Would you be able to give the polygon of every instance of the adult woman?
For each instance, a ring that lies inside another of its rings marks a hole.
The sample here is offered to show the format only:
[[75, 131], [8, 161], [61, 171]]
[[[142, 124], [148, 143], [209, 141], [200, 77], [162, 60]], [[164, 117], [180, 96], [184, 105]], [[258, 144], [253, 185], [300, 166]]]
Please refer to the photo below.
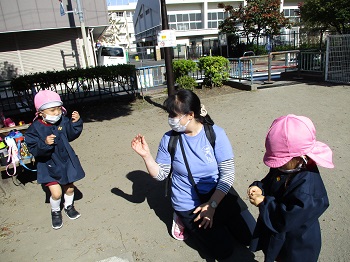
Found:
[[[139, 134], [132, 141], [131, 146], [143, 159], [150, 175], [158, 180], [164, 180], [169, 174], [172, 166], [172, 191], [171, 198], [173, 207], [177, 215], [181, 220], [186, 230], [207, 253], [211, 258], [222, 259], [230, 256], [233, 250], [233, 236], [244, 245], [249, 245], [255, 225], [255, 221], [244, 203], [232, 187], [234, 179], [234, 157], [231, 145], [228, 138], [223, 129], [215, 125], [196, 94], [188, 90], [179, 90], [176, 94], [168, 97], [164, 103], [165, 108], [169, 115], [168, 123], [173, 130], [165, 133], [161, 140], [158, 150], [156, 161], [152, 156], [144, 136]], [[174, 135], [173, 131], [179, 132], [179, 137], [173, 161], [168, 150], [169, 138]], [[204, 125], [211, 125], [216, 137], [214, 149], [211, 145], [204, 129]], [[207, 196], [205, 202], [200, 200]]]

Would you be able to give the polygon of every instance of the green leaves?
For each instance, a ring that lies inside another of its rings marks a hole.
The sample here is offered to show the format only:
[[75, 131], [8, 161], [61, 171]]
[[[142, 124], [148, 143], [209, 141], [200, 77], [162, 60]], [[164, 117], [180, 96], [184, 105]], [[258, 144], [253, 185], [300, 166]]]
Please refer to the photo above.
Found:
[[229, 13], [229, 17], [224, 20], [220, 25], [219, 28], [222, 33], [231, 33], [236, 34], [239, 26], [243, 26], [243, 31], [241, 34], [247, 37], [248, 42], [250, 38], [247, 36], [253, 35], [257, 40], [262, 33], [273, 35], [279, 34], [280, 29], [284, 27], [286, 28], [290, 27], [290, 23], [288, 19], [284, 17], [283, 13], [280, 12], [280, 0], [247, 0], [247, 6], [240, 5], [239, 8], [234, 8], [229, 5], [219, 4], [218, 7], [222, 8]]
[[227, 80], [229, 76], [228, 69], [229, 62], [226, 58], [219, 56], [214, 57], [212, 56], [206, 56], [208, 57], [203, 57], [199, 59], [199, 63], [198, 65], [200, 69], [200, 70], [204, 71], [204, 77], [205, 75], [203, 82], [206, 86], [213, 87], [220, 87], [224, 84], [222, 83]]
[[105, 81], [117, 81], [119, 77], [126, 78], [134, 75], [136, 70], [134, 65], [124, 64], [121, 64], [113, 66], [102, 66], [80, 69], [74, 69], [59, 71], [50, 71], [20, 76], [12, 79], [11, 84], [15, 92], [16, 91], [22, 91], [31, 89], [32, 86], [40, 86], [41, 89], [47, 88], [53, 85], [60, 85], [58, 84], [66, 85], [70, 82], [74, 82], [78, 79], [82, 80], [91, 79], [95, 79], [99, 78]]
[[179, 88], [193, 90], [194, 88], [197, 84], [194, 78], [189, 75], [191, 72], [195, 72], [198, 68], [197, 63], [191, 60], [190, 60], [180, 59], [182, 60], [177, 60], [173, 61], [173, 68], [175, 81], [178, 85]]
[[307, 25], [311, 27], [322, 28], [324, 31], [325, 29], [336, 30], [340, 34], [345, 34], [350, 33], [350, 9], [349, 0], [335, 0], [331, 1], [327, 0], [306, 0], [300, 7], [300, 13], [302, 21]]

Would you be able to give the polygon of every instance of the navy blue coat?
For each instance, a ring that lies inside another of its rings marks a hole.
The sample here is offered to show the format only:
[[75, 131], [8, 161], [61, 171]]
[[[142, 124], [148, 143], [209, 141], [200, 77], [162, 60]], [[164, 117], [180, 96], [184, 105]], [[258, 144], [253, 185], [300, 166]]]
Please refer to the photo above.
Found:
[[[45, 184], [51, 182], [57, 181], [59, 184], [64, 185], [72, 183], [85, 177], [85, 173], [75, 152], [69, 143], [79, 137], [83, 128], [83, 122], [81, 118], [77, 122], [73, 123], [68, 117], [62, 116], [61, 120], [54, 124], [53, 125], [44, 123], [41, 119], [38, 119], [33, 122], [25, 133], [25, 140], [31, 154], [35, 157], [35, 161], [37, 165], [37, 182]], [[45, 142], [46, 137], [52, 134], [56, 136], [54, 145], [47, 145]]]
[[277, 169], [272, 169], [262, 181], [257, 181], [252, 184], [257, 186], [263, 190], [264, 200], [259, 206], [259, 215], [250, 248], [252, 251], [263, 250], [266, 262], [274, 261], [276, 260], [286, 262], [298, 262], [302, 261], [317, 262], [321, 247], [321, 233], [318, 219], [327, 208], [329, 204], [326, 190], [316, 165], [313, 165], [307, 169], [290, 175], [283, 173]]

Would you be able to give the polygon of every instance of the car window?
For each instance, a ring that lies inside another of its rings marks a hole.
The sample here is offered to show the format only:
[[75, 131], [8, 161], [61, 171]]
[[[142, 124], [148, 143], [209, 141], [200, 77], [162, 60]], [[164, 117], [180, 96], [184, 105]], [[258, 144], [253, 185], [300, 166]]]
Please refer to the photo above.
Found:
[[101, 54], [101, 56], [110, 56], [123, 57], [124, 55], [123, 50], [122, 48], [106, 47], [102, 47]]

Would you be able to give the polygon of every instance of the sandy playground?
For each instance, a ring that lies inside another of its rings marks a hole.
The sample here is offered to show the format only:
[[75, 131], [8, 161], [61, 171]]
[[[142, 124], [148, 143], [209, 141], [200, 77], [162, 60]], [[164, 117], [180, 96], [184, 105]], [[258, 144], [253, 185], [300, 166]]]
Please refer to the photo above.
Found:
[[[0, 182], [0, 261], [75, 261], [94, 262], [103, 260], [116, 261], [187, 261], [191, 262], [208, 260], [199, 254], [191, 243], [174, 240], [169, 233], [172, 215], [169, 199], [164, 198], [164, 183], [153, 181], [149, 176], [142, 160], [130, 147], [131, 139], [138, 133], [145, 135], [154, 155], [163, 133], [169, 130], [166, 113], [156, 106], [166, 97], [159, 94], [151, 97], [153, 104], [139, 102], [129, 105], [103, 104], [98, 107], [85, 107], [78, 109], [85, 123], [82, 135], [72, 144], [86, 172], [86, 177], [76, 183], [77, 188], [75, 205], [82, 215], [78, 220], [70, 220], [64, 215], [62, 228], [56, 231], [51, 228], [50, 208], [44, 191], [29, 174], [27, 178], [22, 178], [23, 184], [16, 186], [17, 180], [4, 177]], [[320, 168], [321, 174], [327, 189], [331, 205], [320, 219], [323, 243], [319, 261], [326, 262], [350, 261], [350, 195], [348, 190], [350, 182], [350, 86], [309, 83], [294, 84], [261, 89], [257, 91], [243, 91], [232, 89], [228, 92], [217, 91], [210, 94], [198, 93], [215, 123], [225, 129], [234, 149], [236, 168], [236, 178], [234, 186], [248, 205], [253, 215], [257, 217], [257, 208], [249, 204], [245, 194], [247, 186], [253, 181], [262, 178], [269, 169], [262, 162], [264, 150], [264, 139], [269, 126], [275, 118], [290, 113], [309, 116], [313, 121], [317, 131], [317, 139], [328, 144], [333, 149], [335, 169]], [[253, 254], [243, 247], [237, 247], [230, 261], [263, 261], [263, 254], [259, 252]]]

